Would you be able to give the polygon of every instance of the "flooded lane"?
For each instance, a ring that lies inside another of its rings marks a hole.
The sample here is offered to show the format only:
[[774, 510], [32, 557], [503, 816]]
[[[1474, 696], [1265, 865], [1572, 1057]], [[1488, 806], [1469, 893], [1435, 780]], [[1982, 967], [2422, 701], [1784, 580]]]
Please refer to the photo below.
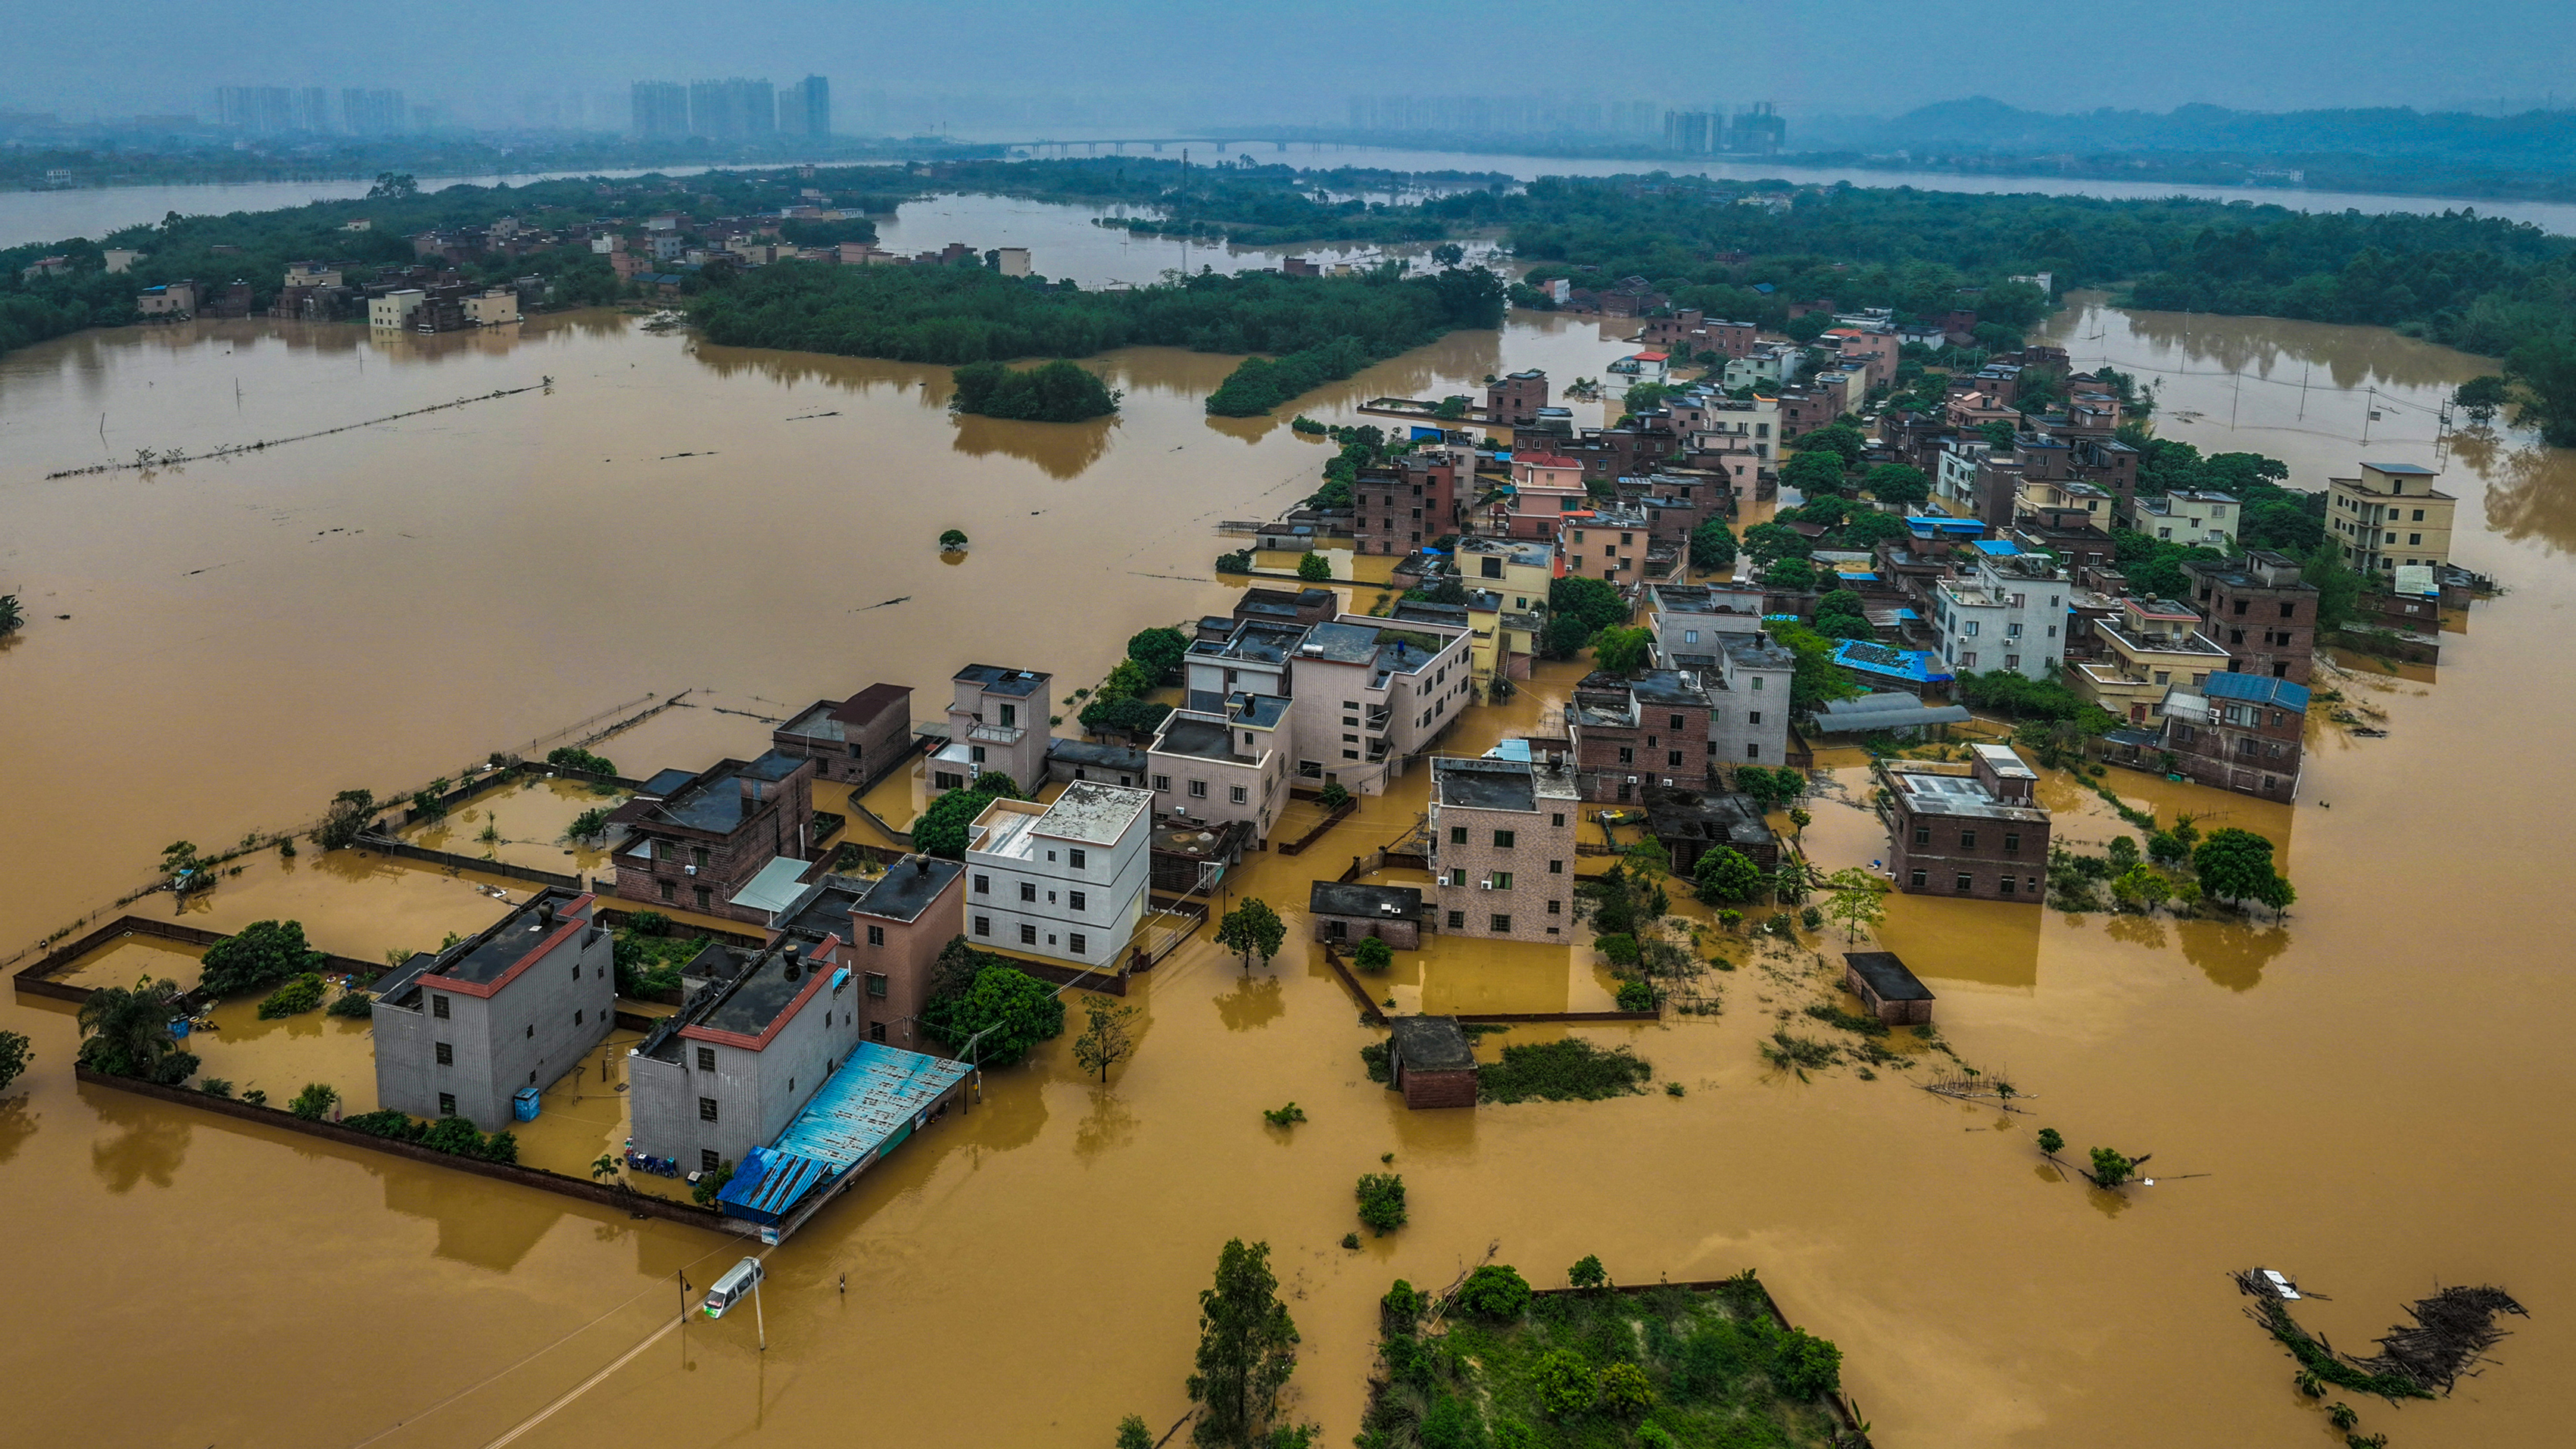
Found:
[[[2576, 685], [2553, 626], [2569, 600], [2566, 460], [2506, 439], [2450, 447], [2445, 486], [2463, 497], [2461, 560], [2514, 586], [2449, 642], [2439, 683], [2388, 686], [2389, 738], [2325, 742], [2294, 810], [2110, 772], [2132, 805], [2218, 811], [2280, 836], [2302, 899], [2286, 925], [2121, 919], [1900, 898], [1881, 935], [1939, 990], [1943, 1037], [2036, 1097], [2019, 1117], [1832, 1068], [1807, 1083], [1762, 1067], [1754, 1045], [1809, 999], [1839, 938], [1764, 957], [1736, 943], [1723, 1015], [1575, 1033], [1636, 1048], [1686, 1095], [1413, 1114], [1362, 1075], [1357, 1009], [1306, 944], [1251, 975], [1200, 939], [1138, 984], [1143, 1049], [1103, 1087], [1082, 1077], [1063, 1038], [989, 1080], [987, 1102], [910, 1142], [773, 1259], [766, 1356], [738, 1317], [664, 1338], [518, 1444], [589, 1443], [607, 1420], [757, 1442], [1098, 1444], [1125, 1412], [1163, 1426], [1182, 1412], [1195, 1295], [1225, 1237], [1268, 1237], [1305, 1339], [1296, 1403], [1338, 1442], [1356, 1427], [1375, 1298], [1392, 1276], [1443, 1283], [1490, 1242], [1542, 1284], [1588, 1252], [1626, 1281], [1760, 1270], [1795, 1319], [1844, 1345], [1849, 1387], [1889, 1444], [2311, 1444], [2324, 1427], [2221, 1273], [2274, 1262], [2331, 1292], [2303, 1321], [2362, 1345], [2436, 1281], [2500, 1281], [2535, 1305], [2486, 1374], [2449, 1401], [2363, 1415], [2410, 1447], [2545, 1441], [2576, 1347], [2546, 1292], [2576, 1265], [2547, 1208], [2572, 1175], [2553, 1110], [2572, 1073], [2533, 1005], [2553, 978], [2557, 933], [2520, 904], [2551, 887], [2534, 844], [2567, 777], [2565, 726], [2527, 707]], [[651, 694], [692, 697], [600, 748], [631, 774], [759, 749], [766, 714], [883, 678], [914, 684], [921, 714], [964, 659], [1052, 668], [1062, 694], [1101, 675], [1130, 631], [1226, 606], [1213, 521], [1269, 513], [1312, 488], [1320, 452], [1275, 422], [1211, 424], [1197, 407], [1226, 360], [1156, 351], [1105, 359], [1130, 407], [1106, 428], [961, 430], [940, 412], [941, 370], [706, 350], [603, 313], [535, 323], [517, 345], [432, 348], [244, 323], [88, 335], [0, 360], [0, 587], [26, 591], [34, 623], [0, 655], [0, 942], [27, 943], [139, 881], [170, 838], [218, 842], [311, 816], [336, 788], [403, 789]], [[303, 1445], [488, 1443], [630, 1350], [741, 1248], [702, 1234], [71, 1084], [69, 1014], [15, 1001], [0, 1016], [37, 1039], [38, 1068], [0, 1104], [14, 1283], [54, 1324], [22, 1349], [34, 1440], [94, 1437], [91, 1406], [110, 1393], [139, 1440]], [[2416, 406], [2482, 364], [2380, 332], [2072, 311], [2059, 324], [2082, 360], [2162, 370], [2168, 437], [2285, 455], [2302, 484], [2369, 458], [2437, 463], [2429, 441], [2359, 441], [2358, 400], [2217, 375], [2309, 369]], [[297, 915], [327, 948], [367, 957], [480, 926], [501, 908], [457, 879], [310, 852], [227, 879], [192, 925]], [[1592, 324], [1540, 318], [1415, 353], [1300, 404], [1328, 419], [1370, 394], [1455, 392], [1508, 367], [1593, 375], [1622, 349]], [[1602, 994], [1589, 951], [1401, 953], [1386, 994], [1436, 1007]], [[555, 389], [219, 464], [44, 482], [43, 472], [96, 459], [99, 411], [119, 449], [275, 435], [554, 376]], [[1260, 854], [1228, 886], [1294, 908], [1310, 879], [1410, 827], [1420, 771], [1298, 858]], [[2117, 1199], [2051, 1178], [2027, 1143], [2037, 1124], [2197, 1177]], [[218, 1048], [286, 1079], [306, 1060], [358, 1083], [348, 1027], [320, 1023], [325, 1058], [281, 1055], [305, 1022], [230, 1028]], [[1349, 1252], [1350, 1181], [1391, 1151], [1411, 1190], [1412, 1225]], [[1549, 669], [1509, 707], [1473, 712], [1451, 743], [1468, 750], [1561, 707], [1572, 669]], [[1820, 801], [1807, 844], [1828, 868], [1884, 853], [1870, 816]], [[574, 1154], [610, 1130], [585, 1081], [536, 1128]], [[2043, 785], [2074, 838], [2108, 839], [2108, 805], [2059, 775]], [[400, 1355], [401, 1373], [330, 1371], [357, 1347]], [[115, 1247], [79, 1258], [39, 1245], [38, 1225]], [[975, 539], [963, 564], [939, 565], [934, 537], [953, 524]], [[1283, 1134], [1257, 1115], [1293, 1099], [1310, 1120]], [[1844, 795], [1866, 797], [1856, 764], [1827, 758]], [[2542, 737], [2492, 748], [2507, 717]]]

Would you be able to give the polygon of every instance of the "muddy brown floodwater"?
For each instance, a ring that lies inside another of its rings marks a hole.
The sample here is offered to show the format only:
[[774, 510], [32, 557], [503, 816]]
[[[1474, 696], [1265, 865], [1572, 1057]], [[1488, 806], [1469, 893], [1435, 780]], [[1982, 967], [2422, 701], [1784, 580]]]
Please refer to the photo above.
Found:
[[[2554, 1210], [2572, 1174], [2561, 1108], [2576, 1080], [2548, 995], [2563, 975], [2552, 840], [2575, 759], [2565, 627], [2576, 471], [2516, 436], [2434, 439], [2429, 406], [2480, 362], [2371, 330], [2085, 308], [2056, 324], [2076, 354], [2163, 378], [2167, 435], [2285, 455], [2304, 486], [2363, 457], [2435, 463], [2462, 501], [2459, 560], [2512, 586], [2449, 638], [2439, 679], [2356, 678], [2389, 718], [2385, 740], [2322, 733], [2292, 809], [2112, 773], [2131, 803], [2243, 821], [2280, 836], [2301, 900], [2286, 925], [2139, 921], [1900, 898], [1880, 934], [1938, 989], [1946, 1039], [2037, 1098], [2016, 1118], [1837, 1069], [1806, 1083], [1762, 1068], [1754, 1046], [1805, 988], [1754, 968], [1723, 977], [1726, 1013], [1581, 1034], [1634, 1045], [1687, 1094], [1410, 1115], [1361, 1074], [1356, 1010], [1304, 944], [1250, 976], [1201, 938], [1138, 983], [1143, 1045], [1106, 1088], [1082, 1078], [1063, 1038], [990, 1081], [985, 1104], [909, 1143], [772, 1259], [766, 1355], [741, 1316], [652, 1338], [739, 1244], [72, 1083], [69, 1013], [37, 1001], [0, 1004], [39, 1060], [0, 1106], [7, 1281], [21, 1310], [14, 1419], [29, 1443], [363, 1445], [584, 1445], [623, 1435], [769, 1443], [1099, 1445], [1125, 1412], [1167, 1425], [1183, 1411], [1197, 1293], [1228, 1236], [1268, 1239], [1305, 1338], [1294, 1403], [1339, 1443], [1356, 1427], [1377, 1297], [1392, 1277], [1443, 1282], [1492, 1243], [1542, 1284], [1590, 1252], [1626, 1281], [1759, 1270], [1795, 1320], [1843, 1344], [1849, 1388], [1888, 1445], [2318, 1444], [2325, 1429], [2223, 1274], [2256, 1262], [2331, 1292], [2302, 1318], [2357, 1347], [2438, 1282], [2501, 1282], [2535, 1310], [2452, 1401], [2362, 1411], [2408, 1448], [2546, 1442], [2576, 1361], [2573, 1248]], [[256, 322], [90, 333], [0, 359], [0, 591], [22, 591], [32, 623], [0, 652], [0, 949], [16, 950], [138, 884], [172, 838], [216, 845], [311, 818], [335, 789], [398, 790], [686, 687], [691, 700], [598, 747], [633, 773], [759, 748], [766, 714], [882, 678], [914, 684], [922, 712], [967, 659], [1052, 669], [1064, 693], [1099, 678], [1132, 630], [1226, 607], [1214, 522], [1268, 514], [1308, 491], [1324, 452], [1275, 420], [1209, 421], [1199, 405], [1231, 359], [1147, 350], [1104, 358], [1127, 413], [1083, 428], [949, 420], [940, 369], [705, 348], [604, 312], [532, 321], [521, 336], [422, 342]], [[252, 864], [207, 898], [202, 925], [293, 913], [325, 947], [367, 958], [485, 923], [501, 908], [460, 878], [310, 853]], [[1299, 404], [1333, 420], [1369, 394], [1439, 395], [1513, 367], [1595, 375], [1623, 349], [1594, 323], [1525, 318], [1408, 355]], [[1407, 1006], [1598, 1005], [1606, 986], [1587, 950], [1448, 946], [1400, 956], [1387, 990]], [[227, 1019], [208, 1055], [273, 1092], [366, 1069], [353, 1027]], [[1308, 879], [1405, 830], [1421, 803], [1420, 771], [1299, 858], [1258, 855], [1229, 888], [1299, 907]], [[222, 462], [45, 481], [107, 455], [282, 436], [550, 377], [553, 388]], [[2192, 1176], [2116, 1198], [2051, 1179], [2028, 1144], [2040, 1124]], [[1809, 846], [1828, 868], [1882, 854], [1856, 760], [1834, 754]], [[1393, 1152], [1414, 1221], [1351, 1252], [1351, 1181]], [[1554, 667], [1509, 706], [1473, 712], [1449, 743], [1469, 750], [1560, 708], [1573, 671]], [[537, 1125], [561, 1153], [615, 1134], [615, 1109], [588, 1087]], [[573, 799], [492, 805], [532, 864]], [[82, 976], [190, 970], [188, 954], [128, 943]], [[2052, 776], [2070, 836], [2108, 838], [2108, 806]], [[964, 563], [942, 565], [934, 540], [952, 525], [974, 538]], [[1310, 1120], [1282, 1135], [1257, 1113], [1294, 1099]]]

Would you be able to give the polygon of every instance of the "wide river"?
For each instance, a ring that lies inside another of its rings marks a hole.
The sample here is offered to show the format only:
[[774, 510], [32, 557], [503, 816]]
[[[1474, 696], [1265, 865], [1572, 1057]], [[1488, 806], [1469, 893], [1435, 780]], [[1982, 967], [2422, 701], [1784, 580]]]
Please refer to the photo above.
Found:
[[[2499, 1282], [2535, 1309], [2452, 1400], [2362, 1413], [2410, 1449], [2552, 1442], [2576, 1364], [2576, 1245], [2547, 1205], [2576, 1178], [2562, 1118], [2576, 1064], [2541, 1002], [2565, 934], [2526, 907], [2562, 887], [2545, 851], [2576, 775], [2576, 718], [2531, 705], [2576, 694], [2561, 617], [2576, 600], [2576, 467], [2514, 435], [2435, 437], [2437, 398], [2487, 363], [2380, 331], [2076, 306], [2053, 329], [2077, 355], [2161, 379], [2167, 436], [2281, 455], [2306, 487], [2363, 459], [2428, 463], [2461, 499], [2458, 560], [2510, 585], [2448, 635], [2439, 679], [2358, 674], [2337, 686], [2387, 717], [2381, 740], [2318, 724], [2301, 802], [2285, 808], [2112, 772], [2132, 803], [2272, 833], [2301, 894], [2286, 925], [2110, 917], [1902, 897], [1880, 935], [1938, 990], [1945, 1037], [2037, 1098], [2017, 1117], [1834, 1070], [1807, 1082], [1765, 1070], [1754, 1048], [1805, 993], [1761, 970], [1724, 977], [1727, 1013], [1617, 1030], [1687, 1095], [1410, 1114], [1361, 1074], [1353, 1007], [1300, 940], [1307, 881], [1411, 825], [1422, 771], [1300, 858], [1258, 855], [1231, 886], [1289, 909], [1292, 946], [1250, 978], [1201, 939], [1138, 982], [1142, 1051], [1100, 1087], [1072, 1064], [1069, 1035], [989, 1080], [985, 1106], [916, 1138], [771, 1259], [769, 1352], [740, 1315], [666, 1336], [681, 1270], [699, 1287], [742, 1249], [704, 1234], [72, 1083], [75, 1024], [58, 1005], [0, 999], [0, 1024], [34, 1037], [37, 1065], [0, 1102], [8, 1283], [23, 1308], [14, 1417], [30, 1444], [587, 1445], [620, 1435], [766, 1444], [1100, 1445], [1130, 1411], [1161, 1429], [1184, 1410], [1198, 1292], [1227, 1237], [1267, 1239], [1304, 1338], [1294, 1403], [1338, 1444], [1354, 1432], [1387, 1281], [1445, 1283], [1492, 1244], [1542, 1285], [1591, 1252], [1623, 1282], [1759, 1271], [1795, 1320], [1843, 1345], [1848, 1386], [1885, 1445], [2316, 1445], [2326, 1429], [2223, 1274], [2269, 1264], [2329, 1293], [2303, 1320], [2358, 1349], [2439, 1284]], [[881, 679], [914, 685], [919, 713], [968, 660], [1052, 669], [1062, 694], [1099, 678], [1133, 630], [1228, 608], [1216, 521], [1269, 515], [1312, 489], [1325, 450], [1272, 419], [1209, 420], [1200, 405], [1232, 359], [1147, 349], [1103, 358], [1126, 413], [1083, 427], [950, 419], [944, 369], [714, 348], [606, 311], [531, 320], [519, 333], [423, 340], [256, 321], [85, 333], [0, 359], [0, 591], [23, 594], [31, 622], [0, 656], [0, 955], [33, 943], [145, 882], [162, 847], [309, 821], [343, 787], [395, 791], [688, 687], [692, 702], [598, 746], [633, 774], [761, 749], [768, 716]], [[311, 849], [224, 881], [189, 917], [216, 929], [293, 915], [328, 949], [367, 959], [486, 924], [499, 908], [454, 878]], [[1626, 349], [1597, 323], [1531, 316], [1412, 353], [1297, 404], [1331, 420], [1372, 394], [1437, 396], [1526, 365], [1590, 376]], [[1592, 1007], [1604, 997], [1589, 951], [1516, 948], [1406, 957], [1388, 990], [1408, 1009]], [[280, 1098], [317, 1079], [372, 1107], [362, 1027], [312, 1017], [255, 1025], [235, 1014], [207, 1060]], [[53, 479], [105, 458], [300, 434], [545, 379], [552, 387], [220, 461]], [[2162, 1184], [2118, 1198], [2056, 1180], [2028, 1146], [2036, 1126], [2154, 1156]], [[1882, 853], [1856, 760], [1835, 754], [1808, 846], [1829, 869]], [[1411, 1191], [1412, 1225], [1348, 1252], [1352, 1179], [1391, 1152]], [[1446, 745], [1466, 752], [1561, 709], [1573, 671], [1555, 666], [1509, 707], [1474, 711]], [[549, 1140], [614, 1149], [615, 1098], [602, 1086], [549, 1097]], [[2091, 795], [2050, 776], [2062, 836], [2098, 843], [2119, 828]], [[1072, 212], [1022, 234], [1068, 258], [1114, 237]], [[183, 956], [136, 947], [84, 979], [187, 970]], [[1285, 1136], [1255, 1114], [1294, 1099], [1311, 1120]], [[973, 551], [944, 564], [933, 540], [954, 525]]]

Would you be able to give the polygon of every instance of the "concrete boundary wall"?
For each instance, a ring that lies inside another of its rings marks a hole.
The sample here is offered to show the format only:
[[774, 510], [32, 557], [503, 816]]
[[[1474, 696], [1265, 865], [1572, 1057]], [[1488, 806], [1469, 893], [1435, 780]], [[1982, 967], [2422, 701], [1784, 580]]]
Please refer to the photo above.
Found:
[[83, 1084], [133, 1093], [255, 1124], [578, 1199], [587, 1203], [710, 1230], [746, 1236], [755, 1235], [757, 1229], [714, 1210], [645, 1193], [632, 1193], [594, 1181], [579, 1179], [538, 1168], [492, 1162], [439, 1152], [418, 1144], [377, 1137], [337, 1123], [302, 1119], [279, 1108], [260, 1106], [184, 1088], [164, 1086], [75, 1067], [75, 1077]]
[[579, 874], [557, 872], [422, 847], [381, 835], [367, 835], [360, 838], [353, 847], [363, 852], [376, 852], [392, 857], [460, 871], [472, 871], [527, 883], [580, 892], [588, 889], [585, 878]]
[[[155, 918], [126, 915], [112, 920], [56, 948], [14, 974], [15, 989], [25, 994], [78, 1003], [85, 1000], [97, 988], [76, 986], [47, 979], [85, 955], [130, 933], [203, 948], [229, 938], [226, 934]], [[324, 971], [372, 981], [386, 969], [380, 961], [371, 963], [325, 952]]]

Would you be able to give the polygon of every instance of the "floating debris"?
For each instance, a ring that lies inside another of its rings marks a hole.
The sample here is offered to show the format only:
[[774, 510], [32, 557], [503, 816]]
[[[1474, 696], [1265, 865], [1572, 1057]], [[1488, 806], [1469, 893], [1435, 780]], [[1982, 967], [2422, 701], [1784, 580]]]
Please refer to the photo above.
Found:
[[840, 416], [839, 411], [835, 410], [812, 414], [793, 416], [784, 421], [795, 421], [834, 417]]
[[2307, 1296], [2328, 1302], [2324, 1295], [2304, 1292], [2285, 1274], [2266, 1268], [2255, 1268], [2242, 1271], [2231, 1275], [2241, 1292], [2249, 1296], [2265, 1297], [2295, 1301]]
[[2500, 1288], [2453, 1286], [2415, 1303], [2407, 1311], [2416, 1323], [2411, 1327], [2398, 1327], [2379, 1339], [2381, 1353], [2355, 1362], [2363, 1368], [2385, 1374], [2402, 1375], [2423, 1384], [2438, 1384], [2446, 1395], [2451, 1392], [2458, 1378], [2484, 1359], [2486, 1351], [2508, 1334], [2493, 1322], [2503, 1312], [2528, 1318], [2528, 1311]]
[[909, 601], [913, 596], [901, 596], [852, 611], [857, 612], [864, 612], [900, 604]]

